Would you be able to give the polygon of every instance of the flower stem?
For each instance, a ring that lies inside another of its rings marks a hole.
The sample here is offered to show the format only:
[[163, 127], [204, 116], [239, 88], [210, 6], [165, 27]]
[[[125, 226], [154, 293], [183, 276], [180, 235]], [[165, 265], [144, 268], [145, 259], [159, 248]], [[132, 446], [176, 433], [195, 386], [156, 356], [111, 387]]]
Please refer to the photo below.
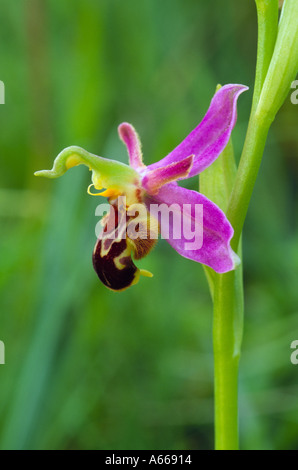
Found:
[[[238, 439], [238, 370], [240, 355], [243, 330], [243, 290], [242, 269], [240, 265], [235, 271], [215, 276], [213, 296], [214, 308], [213, 338], [214, 360], [215, 400], [215, 446], [217, 450], [237, 450], [239, 444]], [[249, 125], [241, 161], [227, 211], [227, 216], [234, 229], [234, 235], [231, 245], [234, 250], [239, 252], [241, 248], [240, 238], [249, 203], [261, 161], [269, 127], [268, 123], [257, 121], [254, 115], [252, 115]]]
[[[243, 330], [243, 289], [242, 270], [239, 266], [236, 271], [215, 276], [214, 287], [214, 312], [213, 335], [215, 395], [215, 449], [220, 450], [237, 450], [239, 446], [238, 417], [238, 371]], [[259, 169], [270, 124], [264, 121], [259, 121], [256, 115], [252, 113], [249, 124], [241, 160], [227, 210], [227, 216], [234, 229], [234, 236], [231, 242], [232, 249], [237, 252], [241, 249], [240, 238], [248, 207]]]
[[[214, 311], [213, 336], [215, 396], [215, 449], [220, 450], [238, 450], [239, 446], [238, 413], [238, 372], [243, 332], [243, 287], [242, 266], [235, 271], [215, 276], [213, 293]], [[234, 229], [234, 236], [231, 245], [235, 252], [241, 251], [241, 244], [240, 237], [260, 165], [271, 120], [263, 115], [259, 116], [256, 112], [262, 88], [271, 60], [276, 39], [278, 7], [277, 0], [256, 0], [258, 15], [258, 53], [253, 102], [244, 147], [227, 208], [227, 216]]]
[[[239, 250], [241, 234], [252, 194], [260, 166], [269, 129], [289, 90], [297, 70], [298, 58], [298, 29], [296, 20], [298, 11], [297, 0], [285, 0], [284, 6], [277, 34], [277, 0], [256, 0], [259, 30], [257, 67], [253, 103], [245, 141], [238, 169], [226, 213], [228, 218], [234, 229], [234, 236], [231, 242], [231, 246], [235, 252]], [[238, 371], [243, 325], [243, 285], [241, 268], [236, 271], [214, 276], [213, 283], [214, 320], [213, 333], [215, 389], [215, 430], [216, 450], [238, 450]]]
[[277, 35], [278, 17], [278, 0], [255, 0], [257, 9], [258, 21], [258, 41], [257, 60], [254, 93], [252, 112], [254, 112], [257, 106], [263, 86], [273, 53]]
[[237, 251], [239, 241], [246, 216], [249, 204], [260, 166], [267, 137], [271, 121], [267, 120], [260, 120], [256, 114], [252, 114], [250, 120], [243, 150], [234, 187], [233, 188], [227, 212], [227, 216], [234, 229], [234, 236], [231, 243], [232, 248]]
[[258, 39], [257, 62], [252, 107], [245, 141], [237, 173], [235, 184], [232, 191], [226, 215], [234, 228], [234, 236], [231, 245], [234, 250], [237, 251], [239, 240], [258, 173], [263, 154], [268, 132], [274, 116], [270, 120], [269, 113], [258, 113], [257, 110], [263, 86], [270, 64], [274, 51], [276, 41], [278, 25], [278, 0], [256, 0], [257, 13], [258, 17]]
[[213, 332], [215, 397], [215, 448], [218, 450], [237, 450], [239, 445], [238, 430], [238, 370], [242, 340], [243, 324], [243, 292], [242, 267], [240, 266], [234, 271], [216, 276], [214, 292], [214, 309]]

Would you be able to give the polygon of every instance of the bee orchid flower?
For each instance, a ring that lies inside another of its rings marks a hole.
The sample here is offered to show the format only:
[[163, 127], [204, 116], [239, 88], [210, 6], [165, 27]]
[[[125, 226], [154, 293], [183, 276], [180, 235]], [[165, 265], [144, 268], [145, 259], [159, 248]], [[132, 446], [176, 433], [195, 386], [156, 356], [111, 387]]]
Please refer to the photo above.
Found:
[[[95, 194], [108, 198], [111, 210], [102, 220], [103, 229], [97, 240], [93, 254], [93, 265], [100, 280], [110, 289], [120, 291], [136, 283], [141, 275], [152, 276], [150, 272], [136, 268], [133, 261], [145, 257], [155, 244], [159, 232], [180, 255], [208, 266], [218, 273], [222, 273], [235, 269], [240, 260], [230, 247], [230, 241], [233, 236], [233, 229], [222, 210], [205, 196], [196, 191], [186, 189], [178, 185], [177, 181], [192, 177], [202, 172], [216, 160], [227, 144], [236, 121], [237, 115], [236, 105], [239, 95], [248, 88], [241, 85], [230, 84], [224, 86], [217, 91], [203, 120], [173, 151], [159, 161], [148, 166], [143, 163], [140, 140], [133, 126], [123, 122], [118, 128], [120, 138], [126, 145], [129, 157], [129, 165], [94, 155], [79, 147], [72, 146], [65, 149], [55, 159], [52, 170], [37, 171], [35, 175], [53, 178], [63, 175], [68, 169], [81, 164], [87, 165], [92, 172], [92, 182], [87, 191], [92, 194], [91, 187], [100, 192]], [[178, 230], [185, 223], [202, 234], [200, 243], [191, 245], [183, 230]], [[157, 207], [168, 208], [172, 213], [172, 218], [166, 210], [166, 217], [161, 210], [158, 218], [152, 209]], [[129, 235], [133, 226], [137, 236]], [[179, 218], [175, 217], [175, 213], [179, 213]], [[198, 212], [197, 207], [203, 209]]]

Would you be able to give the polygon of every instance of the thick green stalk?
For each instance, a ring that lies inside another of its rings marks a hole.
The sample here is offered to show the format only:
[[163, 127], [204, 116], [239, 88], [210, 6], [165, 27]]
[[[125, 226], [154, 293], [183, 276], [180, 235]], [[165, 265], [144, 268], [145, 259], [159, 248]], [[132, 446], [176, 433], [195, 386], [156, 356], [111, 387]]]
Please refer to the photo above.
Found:
[[215, 446], [216, 450], [237, 450], [239, 445], [238, 428], [238, 371], [242, 339], [243, 327], [243, 291], [242, 268], [240, 265], [237, 270], [225, 274], [217, 275], [215, 284], [214, 295], [213, 345], [214, 355], [215, 404]]
[[[244, 222], [261, 162], [268, 133], [270, 126], [287, 95], [298, 68], [298, 27], [297, 23], [298, 7], [298, 0], [285, 0], [276, 41], [277, 5], [277, 0], [256, 0], [259, 27], [257, 68], [253, 102], [245, 143], [227, 211], [227, 216], [234, 228], [234, 237], [231, 244], [232, 248], [237, 251]], [[243, 324], [242, 285], [242, 275], [239, 267], [235, 272], [215, 276], [213, 293], [214, 307], [214, 351], [215, 373], [215, 421], [216, 449], [238, 449], [238, 407], [237, 403], [238, 371]]]
[[[268, 53], [272, 57], [260, 95], [258, 85], [258, 73], [256, 77], [256, 86], [253, 101], [255, 105], [252, 110], [245, 142], [235, 183], [231, 196], [227, 212], [227, 216], [234, 228], [235, 234], [231, 245], [236, 251], [238, 244], [262, 158], [269, 128], [289, 92], [292, 81], [297, 73], [298, 65], [298, 25], [297, 21], [298, 9], [298, 0], [285, 0], [278, 29], [278, 33], [273, 55], [271, 49], [270, 41], [266, 41], [269, 45]], [[256, 3], [258, 8], [267, 2], [263, 0]], [[272, 25], [272, 19], [268, 18], [268, 23]], [[267, 56], [266, 51], [262, 51], [262, 55]]]
[[[214, 305], [213, 335], [214, 351], [215, 403], [215, 437], [217, 449], [238, 449], [238, 420], [237, 397], [237, 387], [238, 367], [242, 337], [243, 322], [242, 269], [240, 265], [237, 270], [224, 275], [219, 275], [209, 268], [205, 266], [205, 273], [207, 277]], [[237, 172], [232, 142], [231, 140], [216, 162], [200, 175], [200, 190], [225, 212]], [[240, 258], [242, 253], [238, 252]]]
[[[240, 237], [262, 158], [269, 128], [287, 95], [298, 68], [298, 26], [297, 22], [298, 8], [298, 0], [285, 0], [277, 35], [278, 0], [256, 0], [258, 15], [258, 54], [253, 103], [245, 142], [239, 166], [227, 209], [227, 216], [234, 229], [234, 236], [231, 245], [235, 252], [239, 249]], [[235, 272], [211, 275], [207, 270], [209, 284], [211, 288], [214, 306], [213, 344], [214, 348], [215, 402], [215, 430], [216, 450], [238, 450], [238, 371], [243, 325], [243, 292], [242, 271], [239, 267]], [[214, 184], [221, 181], [223, 175], [215, 168], [206, 181], [206, 187], [214, 191]]]
[[227, 212], [227, 216], [234, 229], [234, 236], [231, 243], [232, 248], [237, 252], [240, 237], [250, 201], [262, 158], [267, 136], [271, 122], [269, 121], [261, 121], [254, 115], [252, 115], [249, 124], [244, 146], [234, 187], [231, 196]]
[[[213, 287], [214, 319], [213, 328], [214, 368], [215, 388], [215, 446], [217, 450], [237, 450], [239, 446], [238, 417], [238, 371], [241, 347], [243, 327], [243, 290], [242, 267], [238, 267], [236, 271], [214, 276]], [[278, 0], [256, 0], [258, 15], [258, 54], [253, 103], [245, 142], [239, 166], [232, 191], [230, 189], [230, 199], [226, 215], [234, 228], [234, 236], [231, 245], [235, 252], [241, 249], [240, 238], [244, 222], [261, 161], [269, 128], [272, 121], [269, 114], [256, 113], [271, 62], [276, 41], [278, 8]]]

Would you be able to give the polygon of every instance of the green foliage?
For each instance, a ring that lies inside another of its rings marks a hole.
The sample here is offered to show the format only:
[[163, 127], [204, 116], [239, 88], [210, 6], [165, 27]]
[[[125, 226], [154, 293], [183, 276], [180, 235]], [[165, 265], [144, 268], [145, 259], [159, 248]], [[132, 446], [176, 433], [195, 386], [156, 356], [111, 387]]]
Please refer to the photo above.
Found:
[[[201, 449], [213, 447], [212, 305], [202, 267], [178, 256], [165, 241], [160, 241], [149, 257], [137, 264], [155, 273], [152, 279], [141, 279], [138, 285], [123, 293], [111, 293], [100, 284], [92, 268], [91, 256], [95, 238], [95, 207], [100, 201], [85, 194], [90, 178], [88, 171], [74, 168], [58, 181], [48, 181], [34, 178], [33, 171], [52, 166], [53, 159], [65, 146], [78, 145], [93, 153], [125, 162], [127, 154], [117, 135], [117, 124], [126, 120], [135, 126], [142, 139], [145, 163], [150, 163], [167, 154], [202, 118], [218, 83], [244, 83], [252, 88], [256, 53], [256, 15], [253, 2], [245, 2], [240, 9], [237, 1], [199, 2], [195, 0], [91, 1], [28, 0], [24, 2], [1, 2], [0, 35], [1, 78], [6, 86], [6, 104], [0, 106], [1, 133], [0, 214], [0, 338], [6, 346], [6, 365], [0, 365], [0, 446], [6, 449]], [[290, 343], [297, 338], [298, 315], [297, 160], [297, 111], [288, 99], [273, 126], [245, 227], [243, 245], [246, 315], [240, 381], [240, 423], [242, 448], [296, 449], [298, 436], [297, 369], [290, 362]], [[252, 92], [240, 97], [237, 126], [233, 134], [236, 161], [241, 151]], [[187, 185], [197, 189], [197, 177]]]

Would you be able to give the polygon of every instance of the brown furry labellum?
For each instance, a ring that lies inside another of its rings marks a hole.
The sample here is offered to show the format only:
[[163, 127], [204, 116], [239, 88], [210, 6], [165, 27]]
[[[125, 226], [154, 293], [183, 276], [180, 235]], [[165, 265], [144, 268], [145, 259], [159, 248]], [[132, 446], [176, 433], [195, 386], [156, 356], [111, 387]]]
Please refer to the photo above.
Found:
[[141, 214], [146, 214], [141, 217], [131, 216], [127, 215], [127, 208], [117, 204], [117, 199], [111, 203], [111, 209], [109, 214], [102, 219], [103, 229], [101, 234], [96, 243], [93, 253], [93, 266], [99, 278], [105, 286], [114, 291], [121, 291], [138, 282], [140, 275], [151, 276], [148, 271], [138, 269], [135, 265], [132, 258], [136, 259], [140, 259], [146, 256], [151, 250], [157, 241], [158, 235], [158, 224], [156, 220], [151, 217], [148, 212], [143, 210]]

